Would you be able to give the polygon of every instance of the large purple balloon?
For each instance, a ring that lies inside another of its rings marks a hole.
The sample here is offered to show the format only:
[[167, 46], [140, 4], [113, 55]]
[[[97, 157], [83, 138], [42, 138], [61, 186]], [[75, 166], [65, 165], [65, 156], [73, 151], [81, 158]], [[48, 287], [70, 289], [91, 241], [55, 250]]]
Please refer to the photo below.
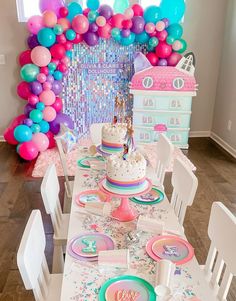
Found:
[[39, 81], [33, 81], [35, 82], [31, 82], [30, 85], [31, 90], [33, 94], [38, 95], [42, 93], [43, 89], [41, 83], [37, 82]]
[[39, 6], [41, 13], [42, 13], [47, 10], [50, 11], [54, 11], [57, 15], [59, 18], [59, 11], [60, 7], [65, 6], [65, 2], [62, 0], [40, 0], [39, 5]]
[[98, 44], [98, 41], [99, 39], [97, 34], [92, 32], [88, 32], [84, 34], [84, 41], [88, 44], [86, 45], [93, 46], [94, 46]]
[[56, 94], [54, 95], [58, 95], [62, 92], [63, 88], [62, 83], [63, 82], [55, 80], [52, 84], [52, 91]]
[[105, 18], [106, 20], [110, 19], [112, 17], [113, 13], [113, 9], [108, 5], [104, 4], [105, 5], [101, 5], [98, 11], [100, 16], [106, 17]]
[[66, 126], [71, 129], [74, 129], [74, 123], [71, 118], [67, 115], [63, 113], [58, 113], [56, 117], [53, 121], [49, 123], [50, 125], [50, 129], [52, 133], [56, 135], [60, 130], [60, 124], [64, 124]]
[[97, 24], [95, 23], [90, 23], [89, 27], [89, 31], [92, 32], [97, 32], [98, 28]]
[[49, 74], [48, 76], [47, 74], [47, 82], [51, 83], [51, 85], [54, 81], [54, 79], [53, 75]]
[[131, 28], [131, 31], [135, 33], [135, 34], [139, 34], [143, 32], [144, 30], [145, 22], [143, 17], [141, 16], [135, 16], [132, 18], [132, 22], [133, 24]]
[[40, 45], [37, 38], [37, 35], [34, 35], [32, 34], [28, 37], [27, 42], [27, 43], [30, 49], [32, 49], [39, 45]]
[[24, 114], [28, 117], [30, 112], [35, 109], [35, 106], [28, 104], [26, 106], [25, 104], [24, 110]]

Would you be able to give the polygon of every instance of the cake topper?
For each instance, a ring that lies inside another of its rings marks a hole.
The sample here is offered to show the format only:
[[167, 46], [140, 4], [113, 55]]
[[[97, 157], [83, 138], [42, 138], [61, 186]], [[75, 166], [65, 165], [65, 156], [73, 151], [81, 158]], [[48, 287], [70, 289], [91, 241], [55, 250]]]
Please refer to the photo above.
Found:
[[115, 116], [114, 115], [112, 124], [113, 126], [117, 124], [118, 120], [117, 116]]
[[135, 149], [134, 135], [134, 131], [132, 123], [132, 121], [131, 117], [126, 117], [127, 129], [126, 140], [127, 138], [127, 144], [130, 149], [134, 151]]
[[119, 92], [118, 96], [115, 97], [115, 113], [120, 119], [121, 117], [121, 119], [122, 124], [125, 120], [125, 114], [126, 108], [126, 104], [124, 99], [121, 99], [121, 95]]
[[127, 160], [129, 149], [128, 145], [126, 144], [124, 144], [123, 147], [124, 148], [123, 153], [123, 160]]

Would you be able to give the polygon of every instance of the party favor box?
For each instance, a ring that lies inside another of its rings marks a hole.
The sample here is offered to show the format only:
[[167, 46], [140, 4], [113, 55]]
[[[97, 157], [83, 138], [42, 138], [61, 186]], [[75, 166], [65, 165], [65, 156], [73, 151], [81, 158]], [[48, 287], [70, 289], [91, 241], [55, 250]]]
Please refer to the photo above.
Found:
[[[193, 53], [188, 53], [180, 60], [176, 67], [166, 66], [152, 66], [144, 62], [140, 64], [140, 55], [134, 61], [135, 73], [130, 84], [130, 93], [134, 95], [133, 117], [133, 121], [135, 129], [135, 138], [138, 143], [151, 143], [157, 141], [160, 133], [165, 133], [172, 142], [172, 143], [181, 148], [188, 148], [188, 141], [190, 125], [192, 101], [192, 97], [196, 96], [197, 84], [194, 76], [195, 66], [195, 59]], [[147, 59], [141, 55], [141, 59]]]

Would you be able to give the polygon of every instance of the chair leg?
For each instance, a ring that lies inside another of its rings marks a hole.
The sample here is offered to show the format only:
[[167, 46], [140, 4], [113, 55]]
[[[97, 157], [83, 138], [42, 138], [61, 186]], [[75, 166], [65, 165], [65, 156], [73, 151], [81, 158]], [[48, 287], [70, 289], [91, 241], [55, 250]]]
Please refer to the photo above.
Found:
[[54, 274], [56, 274], [63, 273], [64, 269], [64, 261], [63, 250], [63, 246], [58, 245], [54, 245], [53, 259], [52, 272]]
[[72, 197], [68, 195], [67, 191], [65, 190], [64, 198], [63, 209], [63, 213], [70, 213], [71, 209], [71, 205]]

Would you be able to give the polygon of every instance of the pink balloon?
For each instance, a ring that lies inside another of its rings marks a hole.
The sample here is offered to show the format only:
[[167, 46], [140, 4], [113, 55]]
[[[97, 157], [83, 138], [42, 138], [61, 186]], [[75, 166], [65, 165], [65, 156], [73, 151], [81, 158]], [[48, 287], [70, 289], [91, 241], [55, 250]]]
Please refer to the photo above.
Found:
[[60, 112], [61, 111], [63, 107], [63, 103], [61, 98], [57, 97], [56, 98], [56, 99], [53, 105], [51, 106], [57, 111], [55, 112]]
[[105, 17], [101, 16], [98, 16], [96, 20], [96, 24], [100, 27], [101, 27], [105, 26], [106, 22], [106, 21]]
[[165, 28], [165, 23], [162, 21], [158, 21], [156, 25], [156, 30], [159, 32], [163, 31]]
[[156, 35], [156, 36], [158, 39], [158, 40], [162, 42], [165, 41], [168, 35], [168, 32], [165, 30], [161, 31], [158, 31]]
[[27, 141], [29, 142], [25, 142], [20, 145], [19, 148], [18, 152], [20, 156], [24, 159], [29, 161], [35, 159], [38, 155], [38, 151], [37, 147], [33, 141]]
[[51, 90], [52, 86], [53, 85], [49, 82], [44, 82], [43, 85], [43, 89], [46, 90]]
[[47, 12], [46, 10], [43, 14], [43, 24], [47, 27], [51, 28], [55, 26], [57, 22], [57, 14], [56, 16], [55, 12], [47, 10]]
[[55, 101], [56, 97], [53, 91], [49, 90], [44, 90], [39, 96], [40, 101], [42, 102], [46, 105], [52, 105]]
[[72, 27], [75, 31], [76, 32], [80, 34], [83, 34], [87, 32], [89, 28], [89, 22], [87, 18], [83, 15], [79, 15], [75, 16], [75, 17], [72, 22]]
[[145, 31], [150, 34], [151, 32], [152, 34], [155, 30], [155, 26], [154, 23], [149, 22], [149, 24], [148, 22], [145, 26]]
[[4, 138], [8, 144], [15, 145], [17, 145], [19, 143], [14, 137], [14, 129], [10, 128], [6, 128], [8, 129], [5, 129], [4, 134], [3, 133]]
[[65, 31], [70, 28], [70, 24], [71, 25], [69, 20], [65, 18], [62, 18], [58, 19], [57, 23], [62, 26], [63, 30], [64, 31]]
[[36, 46], [38, 47], [33, 48], [31, 52], [31, 56], [32, 62], [36, 65], [40, 67], [44, 67], [48, 65], [50, 63], [51, 59], [51, 54], [49, 50], [45, 47], [41, 46]]
[[42, 152], [46, 150], [49, 146], [49, 140], [47, 136], [43, 133], [35, 133], [34, 135], [33, 133], [32, 140], [36, 146], [39, 152]]
[[53, 107], [49, 106], [48, 106], [44, 109], [43, 114], [43, 119], [49, 122], [53, 121], [56, 117], [56, 111]]
[[68, 65], [70, 63], [70, 59], [66, 56], [60, 61], [66, 65]]
[[113, 15], [111, 19], [110, 20], [112, 27], [116, 27], [120, 29], [122, 29], [123, 26], [122, 23], [124, 20], [124, 15], [119, 13], [114, 15]]
[[110, 24], [106, 23], [106, 25], [102, 27], [99, 27], [98, 30], [98, 34], [101, 38], [108, 39], [111, 37], [111, 30], [112, 28]]
[[132, 8], [127, 8], [124, 13], [124, 16], [126, 20], [128, 19], [132, 19], [134, 15], [134, 12]]
[[40, 73], [37, 75], [37, 79], [40, 83], [44, 83], [45, 82], [47, 78], [45, 74], [44, 73]]
[[28, 102], [29, 104], [34, 105], [38, 103], [39, 101], [39, 100], [38, 96], [34, 95], [35, 94], [31, 94], [28, 98]]
[[27, 22], [27, 27], [30, 33], [35, 34], [37, 34], [43, 27], [43, 20], [42, 16], [33, 16], [29, 18]]
[[175, 67], [181, 59], [182, 57], [182, 55], [176, 52], [173, 52], [169, 57], [167, 60], [169, 66], [173, 66]]
[[179, 51], [182, 47], [182, 43], [178, 40], [177, 40], [173, 43], [172, 47], [174, 51]]
[[160, 42], [157, 46], [155, 50], [157, 55], [159, 58], [163, 58], [163, 59], [167, 58], [171, 55], [172, 51], [172, 47], [166, 43], [164, 42]]

